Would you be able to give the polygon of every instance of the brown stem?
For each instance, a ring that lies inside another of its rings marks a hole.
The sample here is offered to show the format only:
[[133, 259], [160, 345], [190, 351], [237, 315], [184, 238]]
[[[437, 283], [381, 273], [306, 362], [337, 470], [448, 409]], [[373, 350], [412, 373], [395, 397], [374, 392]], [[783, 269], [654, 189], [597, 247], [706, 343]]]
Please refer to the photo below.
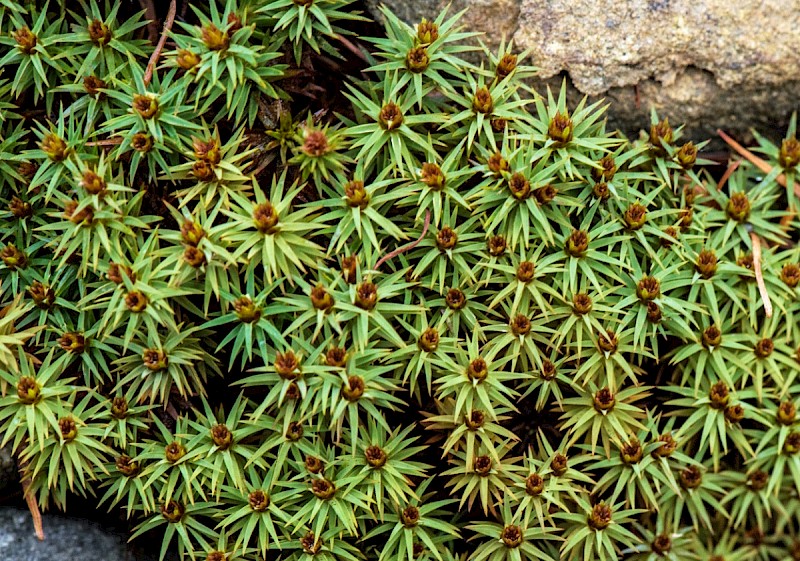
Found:
[[145, 12], [145, 18], [149, 21], [147, 23], [149, 39], [152, 43], [156, 41], [158, 37], [157, 13], [152, 0], [139, 0], [140, 5]]
[[354, 44], [349, 40], [340, 34], [336, 34], [334, 37], [340, 42], [349, 50], [357, 56], [364, 62], [368, 62], [366, 57], [362, 51]]
[[753, 263], [758, 289], [764, 306], [765, 314], [768, 318], [773, 316], [773, 308], [771, 302], [764, 280], [761, 265], [761, 242], [759, 237], [755, 232], [751, 232], [750, 235], [753, 248]]
[[[730, 146], [743, 157], [749, 161], [764, 173], [769, 174], [773, 168], [769, 163], [754, 154], [739, 144], [723, 131], [719, 128], [716, 133]], [[787, 188], [787, 179], [785, 174], [781, 174], [775, 180], [782, 186]], [[794, 183], [795, 194], [800, 196], [800, 184]]]
[[718, 184], [718, 189], [722, 189], [727, 182], [730, 177], [733, 173], [739, 166], [741, 163], [740, 159], [735, 161], [732, 161], [728, 167], [720, 180]]
[[177, 9], [177, 0], [171, 0], [168, 13], [161, 36], [157, 45], [149, 60], [144, 77], [144, 82], [145, 86], [149, 85], [154, 75], [156, 65], [166, 42], [169, 33], [174, 23]]
[[418, 245], [426, 235], [430, 225], [431, 214], [429, 209], [426, 209], [426, 211], [423, 230], [419, 238], [405, 245], [398, 248], [381, 258], [376, 264], [374, 268], [376, 270], [386, 261], [403, 253], [412, 249]]
[[25, 500], [32, 517], [36, 536], [42, 542], [45, 538], [43, 527], [42, 518], [38, 503], [34, 494], [30, 492], [31, 482], [29, 474], [25, 473], [26, 469], [25, 463], [18, 460], [18, 467], [22, 476], [23, 496]]
[[124, 140], [120, 137], [116, 137], [112, 138], [95, 141], [85, 143], [85, 146], [102, 146], [100, 147], [108, 146], [112, 146], [121, 144]]

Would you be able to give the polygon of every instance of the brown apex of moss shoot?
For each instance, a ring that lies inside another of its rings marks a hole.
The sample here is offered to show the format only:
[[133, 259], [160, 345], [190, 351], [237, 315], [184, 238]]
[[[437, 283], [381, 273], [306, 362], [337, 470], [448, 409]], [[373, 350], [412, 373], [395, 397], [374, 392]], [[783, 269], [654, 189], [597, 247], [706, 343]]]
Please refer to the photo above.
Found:
[[287, 427], [284, 437], [288, 440], [294, 442], [298, 441], [302, 437], [304, 433], [304, 429], [302, 423], [297, 421], [291, 421]]
[[133, 95], [132, 107], [135, 112], [145, 119], [152, 119], [157, 114], [159, 107], [158, 101], [154, 96], [139, 94]]
[[128, 411], [128, 404], [127, 399], [123, 396], [114, 397], [111, 403], [111, 413], [114, 418], [119, 419], [123, 419], [127, 417]]
[[583, 257], [588, 249], [589, 243], [589, 237], [586, 231], [580, 230], [573, 230], [571, 234], [568, 237], [565, 244], [565, 250], [567, 254], [573, 257]]
[[536, 496], [540, 495], [543, 491], [544, 487], [544, 479], [540, 475], [536, 473], [531, 473], [526, 479], [525, 486], [527, 494], [531, 496]]
[[132, 148], [137, 151], [142, 153], [146, 153], [151, 151], [154, 145], [153, 138], [148, 135], [144, 133], [137, 133], [132, 137], [131, 144]]
[[456, 246], [458, 238], [457, 232], [448, 226], [445, 226], [440, 230], [436, 236], [436, 244], [441, 253], [452, 249]]
[[192, 164], [192, 174], [198, 181], [208, 183], [213, 181], [216, 179], [216, 175], [214, 166], [205, 160], [198, 160]]
[[542, 367], [540, 373], [541, 378], [546, 381], [551, 381], [556, 378], [557, 374], [557, 367], [553, 362], [548, 359], [544, 359], [542, 363]]
[[284, 353], [278, 352], [274, 363], [274, 367], [277, 374], [284, 380], [294, 380], [301, 375], [300, 366], [300, 362], [292, 350], [288, 350]]
[[311, 491], [316, 497], [322, 500], [327, 500], [331, 498], [335, 495], [336, 491], [335, 485], [330, 481], [324, 478], [315, 478], [311, 484]]
[[747, 484], [751, 489], [755, 491], [759, 491], [765, 488], [769, 481], [769, 474], [763, 471], [757, 469], [748, 475]]
[[786, 438], [783, 449], [784, 453], [792, 455], [797, 454], [800, 450], [800, 432], [791, 432]]
[[639, 203], [632, 203], [625, 212], [623, 218], [626, 225], [630, 230], [638, 230], [642, 228], [646, 222], [647, 218], [647, 208], [643, 205]]
[[183, 517], [185, 513], [185, 509], [184, 505], [175, 500], [171, 500], [161, 506], [161, 514], [169, 523], [178, 523]]
[[268, 201], [256, 205], [254, 209], [253, 214], [253, 218], [256, 229], [263, 234], [272, 234], [276, 232], [279, 219], [278, 213], [274, 206]]
[[23, 376], [19, 378], [16, 387], [18, 400], [26, 405], [30, 405], [36, 402], [40, 395], [41, 387], [35, 378], [30, 376]]
[[354, 254], [350, 256], [343, 256], [341, 260], [340, 268], [344, 281], [348, 284], [355, 284], [357, 277], [357, 258]]
[[737, 222], [745, 222], [749, 216], [751, 209], [751, 205], [747, 196], [744, 192], [735, 192], [730, 197], [726, 207], [726, 213], [729, 218]]
[[776, 413], [776, 417], [779, 423], [788, 426], [795, 422], [797, 410], [795, 404], [791, 401], [787, 400], [780, 403]]
[[376, 285], [368, 280], [360, 284], [356, 287], [354, 304], [358, 307], [366, 311], [371, 311], [376, 307], [378, 300], [378, 289]]
[[645, 302], [652, 301], [660, 296], [660, 283], [657, 278], [648, 275], [642, 278], [637, 285], [636, 292], [639, 299]]
[[420, 181], [434, 191], [441, 191], [445, 186], [445, 177], [439, 165], [435, 163], [431, 163], [425, 162], [422, 166], [420, 174]]
[[469, 430], [475, 431], [479, 429], [484, 426], [486, 418], [485, 414], [479, 410], [473, 410], [467, 415], [465, 415], [465, 424]]
[[210, 430], [211, 438], [214, 444], [219, 450], [228, 450], [233, 442], [233, 436], [231, 431], [223, 424], [216, 424]]
[[487, 87], [483, 86], [476, 90], [472, 103], [472, 108], [474, 112], [488, 115], [492, 113], [494, 107], [492, 95]]
[[205, 140], [193, 137], [192, 142], [193, 151], [196, 159], [207, 162], [213, 166], [215, 166], [221, 162], [221, 153], [219, 141], [214, 135]]
[[722, 340], [722, 333], [716, 325], [711, 325], [703, 331], [701, 338], [702, 343], [704, 347], [709, 348], [713, 348], [717, 347], [721, 344]]
[[9, 210], [14, 217], [20, 219], [25, 219], [30, 217], [33, 213], [32, 207], [30, 203], [22, 200], [15, 195], [11, 199], [8, 206]]
[[432, 327], [430, 327], [421, 333], [418, 339], [418, 346], [422, 351], [430, 353], [434, 352], [438, 349], [440, 338], [438, 330]]
[[711, 278], [716, 273], [717, 267], [717, 258], [713, 250], [702, 250], [698, 255], [695, 264], [696, 271], [704, 278], [707, 279]]
[[406, 68], [413, 73], [422, 73], [427, 69], [430, 63], [430, 59], [427, 50], [424, 46], [416, 46], [409, 50], [406, 57]]
[[496, 71], [496, 76], [501, 81], [510, 75], [516, 69], [518, 62], [518, 55], [510, 53], [505, 53], [500, 59], [497, 64]]
[[65, 332], [57, 341], [60, 347], [60, 348], [66, 352], [73, 354], [80, 354], [84, 352], [86, 344], [85, 336], [79, 332]]
[[595, 393], [593, 400], [594, 408], [599, 412], [607, 412], [613, 409], [615, 405], [615, 397], [609, 388], [602, 388]]
[[105, 46], [112, 40], [113, 34], [110, 28], [103, 22], [98, 19], [93, 19], [88, 26], [88, 32], [91, 42], [98, 46]]
[[598, 333], [598, 347], [602, 352], [612, 354], [616, 352], [618, 348], [618, 338], [615, 332], [611, 330], [606, 330], [606, 333]]
[[85, 169], [82, 174], [80, 184], [86, 192], [92, 195], [100, 195], [106, 190], [107, 185], [104, 179], [91, 169]]
[[663, 147], [662, 143], [669, 145], [673, 144], [674, 137], [674, 133], [672, 128], [669, 124], [668, 118], [665, 118], [657, 124], [652, 124], [650, 130], [650, 141], [654, 154], [662, 156], [667, 154]]
[[592, 300], [588, 294], [584, 293], [578, 293], [573, 296], [572, 304], [573, 312], [577, 315], [583, 315], [588, 314], [592, 310], [593, 304]]
[[228, 25], [227, 30], [230, 36], [234, 34], [238, 31], [243, 28], [243, 23], [241, 19], [238, 14], [232, 12], [228, 14], [226, 21]]
[[227, 555], [224, 551], [215, 550], [209, 552], [206, 557], [206, 561], [228, 561]]
[[508, 161], [504, 158], [500, 152], [495, 152], [488, 158], [487, 162], [487, 166], [490, 171], [495, 175], [499, 175], [503, 172], [509, 171], [510, 167]]
[[304, 462], [305, 469], [312, 474], [317, 474], [321, 473], [324, 469], [324, 465], [322, 460], [315, 456], [310, 455], [306, 455]]
[[347, 383], [342, 385], [341, 391], [343, 396], [347, 401], [354, 402], [359, 400], [363, 395], [366, 389], [364, 379], [356, 375], [352, 375], [347, 378]]
[[250, 323], [257, 322], [261, 317], [262, 313], [260, 309], [249, 296], [243, 296], [233, 301], [233, 308], [238, 318], [245, 323]]
[[316, 538], [313, 532], [309, 531], [300, 539], [300, 543], [302, 551], [307, 554], [312, 556], [317, 554], [321, 549], [323, 544], [321, 539]]
[[39, 281], [34, 281], [27, 290], [28, 293], [36, 306], [41, 309], [51, 309], [55, 303], [56, 297], [56, 293], [51, 287], [44, 285]]
[[653, 540], [651, 544], [651, 550], [655, 553], [660, 556], [664, 556], [671, 550], [672, 546], [672, 541], [669, 535], [665, 534], [658, 534]]
[[549, 204], [554, 201], [554, 200], [558, 194], [558, 191], [553, 185], [549, 184], [544, 186], [537, 188], [533, 190], [532, 194], [534, 198], [539, 204], [543, 206]]
[[11, 34], [21, 52], [27, 55], [32, 54], [37, 45], [38, 41], [37, 36], [31, 32], [28, 26], [24, 26], [12, 32]]
[[183, 223], [180, 228], [181, 237], [183, 242], [188, 245], [196, 247], [205, 236], [205, 231], [201, 225], [191, 220], [187, 219]]
[[365, 450], [365, 459], [368, 465], [373, 468], [381, 468], [386, 464], [388, 457], [384, 450], [375, 445], [370, 445]]
[[709, 391], [709, 396], [710, 406], [715, 409], [722, 410], [727, 406], [730, 400], [730, 392], [728, 387], [725, 383], [720, 381], [714, 384]]
[[327, 137], [323, 131], [315, 129], [307, 129], [304, 135], [304, 142], [301, 148], [302, 152], [308, 156], [314, 158], [321, 157], [330, 152], [331, 150]]
[[337, 367], [341, 368], [345, 366], [348, 358], [348, 355], [346, 349], [339, 347], [330, 347], [326, 353], [325, 358], [325, 362], [328, 366]]
[[781, 280], [790, 288], [793, 289], [800, 285], [800, 264], [794, 263], [787, 263], [783, 265], [780, 275]]
[[745, 411], [741, 404], [736, 404], [728, 406], [725, 410], [724, 413], [725, 418], [731, 423], [736, 424], [740, 423], [745, 417]]
[[593, 196], [603, 202], [609, 199], [611, 195], [611, 193], [607, 183], [603, 182], [598, 182], [600, 183], [595, 183], [592, 189]]
[[479, 357], [472, 360], [469, 364], [466, 372], [469, 379], [475, 382], [480, 382], [486, 379], [489, 373], [486, 361], [483, 358]]
[[690, 141], [681, 146], [681, 147], [676, 154], [676, 159], [679, 165], [685, 170], [689, 170], [693, 168], [696, 162], [698, 153], [697, 147]]
[[134, 313], [140, 313], [144, 311], [148, 303], [148, 298], [144, 294], [137, 290], [132, 290], [125, 295], [125, 304], [128, 310]]
[[390, 102], [382, 106], [378, 116], [378, 123], [384, 130], [389, 131], [395, 130], [401, 126], [403, 122], [403, 116], [401, 108], [393, 102]]
[[701, 470], [696, 466], [693, 465], [686, 468], [680, 472], [680, 479], [682, 486], [686, 489], [694, 489], [698, 487], [702, 484], [702, 479], [703, 475]]
[[602, 530], [606, 528], [611, 524], [613, 511], [609, 506], [602, 502], [593, 506], [592, 510], [588, 518], [588, 525], [595, 530]]
[[493, 235], [487, 239], [487, 249], [489, 253], [492, 257], [498, 257], [502, 255], [506, 251], [507, 247], [507, 243], [505, 237], [501, 235]]
[[317, 310], [325, 311], [326, 312], [333, 308], [334, 304], [334, 300], [332, 296], [322, 284], [317, 284], [311, 289], [309, 297], [313, 308]]
[[659, 323], [663, 318], [661, 308], [654, 301], [649, 301], [645, 303], [647, 308], [646, 317], [649, 322], [654, 323]]
[[638, 439], [633, 438], [621, 446], [620, 457], [624, 463], [630, 465], [639, 462], [643, 456], [643, 449]]
[[517, 548], [523, 543], [524, 535], [520, 527], [515, 525], [506, 525], [501, 532], [501, 540], [506, 547], [511, 548]]
[[552, 140], [555, 147], [562, 147], [569, 143], [573, 138], [573, 123], [568, 113], [557, 112], [551, 119], [548, 128], [547, 134], [549, 139]]
[[460, 289], [456, 288], [450, 288], [446, 294], [445, 299], [447, 306], [452, 310], [460, 310], [464, 308], [467, 303], [467, 299], [464, 293]]
[[428, 45], [436, 41], [439, 37], [439, 30], [438, 25], [423, 18], [417, 26], [417, 39], [421, 44]]
[[516, 272], [516, 277], [519, 282], [526, 283], [530, 282], [533, 278], [535, 273], [535, 263], [528, 261], [522, 261], [518, 266]]
[[568, 468], [568, 458], [564, 454], [558, 453], [553, 456], [550, 466], [555, 476], [561, 476], [565, 474]]
[[795, 136], [792, 136], [783, 140], [779, 151], [778, 162], [781, 167], [787, 170], [794, 168], [800, 163], [800, 143]]
[[115, 465], [116, 469], [126, 477], [130, 477], [136, 475], [139, 471], [139, 467], [137, 463], [128, 455], [122, 454], [115, 459]]
[[58, 420], [58, 424], [61, 437], [63, 441], [72, 441], [77, 437], [78, 429], [77, 425], [74, 419], [67, 417], [63, 417]]
[[27, 255], [22, 251], [18, 249], [12, 244], [8, 244], [0, 253], [0, 258], [7, 267], [12, 270], [25, 269], [28, 263]]
[[136, 282], [136, 275], [129, 266], [112, 262], [111, 261], [107, 275], [109, 280], [117, 284], [123, 284], [123, 275], [132, 282]]
[[101, 90], [106, 88], [107, 86], [105, 81], [95, 76], [91, 75], [85, 77], [83, 80], [83, 86], [86, 93], [99, 99], [106, 95]]
[[200, 57], [192, 51], [187, 49], [179, 49], [175, 61], [178, 66], [185, 71], [188, 71], [192, 69], [200, 63]]
[[657, 441], [661, 443], [661, 446], [653, 450], [652, 455], [657, 458], [671, 456], [677, 448], [678, 443], [672, 436], [670, 433], [664, 433], [658, 437]]
[[369, 194], [365, 189], [363, 181], [357, 180], [352, 180], [345, 184], [344, 191], [347, 205], [352, 208], [359, 208], [362, 210], [368, 206], [371, 198]]
[[152, 371], [157, 371], [162, 370], [168, 367], [169, 361], [168, 357], [164, 351], [160, 349], [144, 349], [142, 356], [142, 361], [145, 367]]
[[89, 204], [83, 208], [79, 209], [79, 205], [78, 201], [73, 200], [66, 203], [64, 209], [63, 216], [71, 222], [75, 224], [89, 225], [93, 222], [94, 214], [94, 210]]
[[69, 154], [69, 150], [66, 142], [54, 133], [47, 133], [40, 142], [40, 149], [47, 155], [49, 159], [55, 162], [60, 162], [65, 160]]
[[493, 467], [493, 463], [491, 457], [487, 455], [482, 455], [475, 457], [473, 467], [476, 474], [483, 477], [488, 476], [491, 472]]
[[518, 336], [524, 336], [530, 333], [532, 326], [530, 319], [526, 316], [522, 314], [518, 314], [510, 321], [509, 325], [513, 335]]
[[226, 31], [221, 30], [212, 23], [209, 23], [201, 28], [201, 39], [208, 49], [214, 51], [222, 51], [227, 49], [230, 44], [230, 37]]
[[180, 442], [174, 441], [165, 447], [165, 459], [170, 463], [175, 463], [185, 456], [186, 450], [184, 446]]
[[607, 182], [612, 180], [618, 170], [613, 156], [609, 155], [604, 155], [597, 163], [599, 167], [591, 169], [591, 177], [597, 182]]
[[756, 343], [754, 350], [755, 355], [759, 358], [767, 358], [773, 353], [774, 349], [774, 342], [769, 338], [763, 338]]
[[531, 193], [531, 188], [530, 183], [523, 174], [516, 172], [508, 180], [508, 188], [512, 196], [516, 199], [521, 201], [529, 197]]

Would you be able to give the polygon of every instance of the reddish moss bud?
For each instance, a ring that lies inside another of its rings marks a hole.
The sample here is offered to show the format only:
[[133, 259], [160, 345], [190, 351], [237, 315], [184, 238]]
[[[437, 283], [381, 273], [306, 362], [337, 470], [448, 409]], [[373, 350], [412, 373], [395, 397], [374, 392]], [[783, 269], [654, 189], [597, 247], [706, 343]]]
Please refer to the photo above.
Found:
[[580, 230], [573, 230], [567, 239], [565, 245], [565, 250], [567, 254], [573, 257], [583, 257], [588, 249], [589, 243], [589, 237], [586, 231]]
[[700, 486], [702, 482], [702, 471], [696, 466], [693, 465], [686, 468], [680, 472], [680, 479], [682, 486], [686, 489], [694, 489]]
[[508, 188], [514, 198], [518, 200], [523, 200], [529, 197], [531, 193], [530, 183], [522, 173], [514, 173], [508, 180]]
[[676, 159], [679, 165], [685, 170], [689, 170], [693, 168], [696, 162], [698, 153], [697, 147], [690, 141], [681, 146], [681, 147], [676, 154]]
[[432, 191], [441, 191], [445, 186], [445, 177], [440, 167], [434, 163], [427, 163], [427, 162], [422, 165], [420, 176], [420, 181], [429, 187]]
[[179, 523], [185, 514], [185, 507], [180, 503], [174, 500], [171, 500], [161, 506], [161, 514], [169, 523]]
[[792, 263], [787, 263], [783, 265], [780, 275], [781, 280], [790, 288], [793, 289], [800, 285], [800, 264]]
[[28, 376], [23, 376], [19, 378], [16, 388], [18, 400], [26, 405], [30, 405], [36, 403], [39, 399], [41, 387], [35, 378]]
[[567, 112], [566, 113], [557, 112], [550, 121], [548, 128], [548, 138], [553, 141], [553, 145], [557, 147], [562, 147], [569, 143], [573, 138], [573, 123]]
[[491, 155], [487, 161], [487, 166], [490, 171], [496, 175], [500, 175], [502, 172], [506, 172], [511, 168], [507, 160], [503, 158], [502, 154], [500, 152], [496, 152]]
[[611, 508], [603, 502], [594, 505], [588, 519], [588, 525], [595, 530], [602, 530], [608, 527], [612, 521], [612, 515], [613, 513]]
[[439, 29], [437, 24], [433, 22], [430, 22], [423, 18], [417, 27], [417, 38], [420, 43], [426, 45], [433, 43], [439, 38]]
[[380, 468], [384, 466], [388, 458], [386, 452], [379, 447], [374, 445], [370, 445], [365, 450], [365, 459], [368, 465], [373, 468]]
[[189, 71], [191, 70], [200, 63], [200, 57], [190, 50], [186, 49], [179, 49], [175, 61], [178, 66], [185, 71]]
[[516, 69], [518, 61], [517, 54], [505, 53], [497, 63], [496, 71], [496, 75], [499, 80], [503, 80], [512, 73]]
[[357, 180], [353, 180], [346, 183], [344, 190], [347, 205], [352, 208], [359, 208], [362, 210], [368, 206], [370, 201], [370, 195], [365, 189], [363, 181]]
[[407, 54], [406, 59], [406, 68], [413, 73], [423, 73], [428, 67], [430, 60], [426, 48], [422, 46], [418, 46], [410, 49]]
[[597, 168], [592, 168], [591, 171], [592, 178], [597, 182], [607, 182], [612, 180], [617, 171], [617, 167], [613, 156], [609, 155], [605, 155], [597, 162], [598, 166]]
[[437, 351], [440, 339], [438, 331], [434, 327], [430, 327], [421, 333], [418, 339], [418, 346], [422, 351], [430, 353]]
[[276, 231], [279, 220], [278, 212], [272, 204], [269, 201], [258, 204], [254, 209], [253, 214], [253, 218], [255, 226], [261, 234], [272, 234]]
[[506, 525], [501, 532], [501, 540], [504, 545], [509, 548], [516, 548], [520, 546], [524, 539], [524, 534], [520, 527], [515, 525]]
[[491, 114], [494, 108], [493, 99], [491, 94], [487, 87], [483, 86], [476, 90], [473, 99], [472, 106], [474, 113]]
[[730, 394], [729, 389], [725, 383], [720, 381], [714, 384], [709, 391], [709, 406], [718, 410], [722, 410], [726, 408], [730, 400]]
[[393, 102], [389, 102], [382, 107], [378, 116], [378, 123], [384, 130], [391, 131], [400, 127], [403, 122], [403, 116], [401, 108]]
[[501, 235], [495, 235], [487, 238], [487, 249], [489, 253], [492, 257], [498, 257], [505, 253], [507, 247], [507, 243], [505, 237]]
[[37, 37], [26, 25], [14, 31], [11, 34], [21, 52], [27, 55], [32, 54], [38, 42]]
[[711, 278], [716, 273], [717, 267], [717, 258], [713, 250], [702, 250], [698, 255], [695, 264], [696, 271], [704, 278], [707, 279]]
[[201, 29], [201, 39], [208, 49], [215, 51], [222, 51], [228, 48], [230, 44], [230, 37], [226, 31], [221, 30], [212, 23], [209, 23]]
[[466, 372], [469, 379], [474, 382], [481, 382], [489, 376], [488, 366], [485, 360], [479, 357], [471, 361], [468, 366]]
[[362, 309], [368, 311], [374, 309], [378, 301], [378, 291], [377, 287], [374, 283], [367, 281], [360, 283], [356, 288], [354, 305]]
[[445, 299], [447, 306], [452, 310], [460, 310], [464, 308], [467, 304], [467, 299], [465, 294], [460, 289], [456, 288], [450, 288], [446, 294]]
[[133, 96], [132, 106], [133, 110], [145, 119], [152, 119], [157, 114], [159, 107], [158, 101], [154, 96], [147, 94], [143, 95], [141, 94], [137, 94]]
[[51, 287], [44, 285], [39, 281], [34, 281], [27, 290], [30, 297], [38, 308], [46, 310], [52, 308], [55, 303], [56, 297], [56, 293]]
[[100, 195], [105, 191], [107, 186], [105, 180], [94, 171], [95, 170], [87, 169], [83, 171], [80, 183], [84, 190], [91, 195]]
[[78, 332], [65, 332], [57, 341], [61, 349], [71, 354], [80, 354], [84, 352], [86, 345], [86, 341], [84, 335]]
[[646, 222], [647, 216], [647, 210], [645, 206], [639, 203], [633, 203], [628, 208], [624, 214], [623, 218], [628, 229], [633, 230], [638, 230], [642, 228]]
[[109, 27], [103, 22], [97, 19], [93, 19], [88, 26], [88, 32], [91, 42], [98, 46], [105, 46], [112, 40], [113, 34]]
[[233, 308], [239, 320], [245, 323], [253, 323], [260, 320], [262, 313], [260, 308], [250, 297], [245, 295], [237, 299], [233, 302]]
[[11, 270], [25, 269], [28, 263], [27, 256], [24, 252], [18, 249], [12, 244], [8, 244], [0, 253], [0, 260]]
[[800, 143], [794, 135], [788, 138], [783, 140], [779, 151], [778, 162], [781, 167], [787, 170], [794, 168], [800, 163]]
[[201, 250], [193, 246], [189, 246], [185, 248], [183, 256], [184, 261], [188, 263], [191, 267], [197, 268], [202, 266], [206, 263], [206, 259], [205, 255]]
[[83, 81], [83, 85], [85, 92], [89, 95], [99, 99], [106, 95], [101, 90], [106, 88], [107, 84], [101, 79], [95, 76], [90, 75], [85, 77]]
[[594, 408], [599, 412], [607, 412], [613, 409], [616, 403], [614, 394], [607, 388], [602, 388], [596, 392], [593, 398]]
[[663, 144], [671, 145], [673, 143], [674, 133], [672, 128], [669, 124], [668, 118], [664, 118], [663, 120], [656, 124], [651, 125], [650, 132], [650, 141], [654, 153], [658, 155], [665, 155], [666, 153]]
[[329, 500], [335, 495], [336, 489], [332, 482], [324, 478], [316, 478], [312, 481], [311, 488], [312, 493], [318, 498], [322, 500]]
[[345, 399], [352, 402], [358, 401], [363, 395], [366, 389], [364, 380], [360, 376], [352, 375], [347, 378], [347, 383], [342, 385], [341, 392]]
[[132, 148], [137, 151], [141, 153], [147, 153], [151, 151], [154, 145], [153, 138], [148, 135], [144, 133], [137, 133], [132, 137], [131, 144]]
[[125, 304], [128, 310], [134, 313], [139, 313], [143, 312], [147, 305], [149, 299], [144, 294], [136, 290], [134, 290], [127, 293], [125, 299]]
[[47, 155], [49, 159], [55, 162], [62, 162], [69, 156], [69, 150], [66, 142], [54, 133], [51, 132], [46, 134], [40, 143], [41, 150]]

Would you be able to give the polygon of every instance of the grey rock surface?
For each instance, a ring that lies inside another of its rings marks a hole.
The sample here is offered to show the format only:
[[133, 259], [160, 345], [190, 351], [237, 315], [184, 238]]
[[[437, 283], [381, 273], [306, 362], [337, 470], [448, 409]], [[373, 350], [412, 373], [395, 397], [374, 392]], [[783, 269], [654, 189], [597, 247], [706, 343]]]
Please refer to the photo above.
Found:
[[[718, 127], [742, 136], [752, 127], [780, 135], [791, 114], [800, 107], [800, 0], [453, 0], [452, 11], [468, 8], [463, 24], [469, 29], [486, 33], [484, 40], [490, 47], [498, 45], [503, 36], [513, 39], [518, 50], [530, 49], [529, 63], [540, 69], [539, 80], [533, 84], [543, 93], [547, 85], [558, 87], [567, 76], [572, 100], [588, 95], [592, 100], [604, 97], [610, 101], [610, 124], [630, 135], [649, 125], [649, 107], [653, 106], [674, 124], [686, 123], [688, 135], [699, 140], [713, 135]], [[431, 20], [448, 1], [444, 0], [368, 0], [373, 7], [382, 1], [412, 25], [424, 16]]]
[[43, 516], [45, 541], [39, 541], [35, 536], [30, 514], [27, 510], [8, 506], [0, 507], [0, 556], [7, 561], [155, 561], [156, 557], [144, 555], [129, 548], [125, 536], [107, 530], [93, 522], [46, 513]]

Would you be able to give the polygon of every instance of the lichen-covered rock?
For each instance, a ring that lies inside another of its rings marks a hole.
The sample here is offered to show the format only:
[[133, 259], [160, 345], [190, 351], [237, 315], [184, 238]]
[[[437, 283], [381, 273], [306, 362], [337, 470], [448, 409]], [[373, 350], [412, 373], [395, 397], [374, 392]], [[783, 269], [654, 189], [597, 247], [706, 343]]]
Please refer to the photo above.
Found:
[[[611, 123], [629, 134], [649, 124], [648, 115], [651, 104], [675, 123], [686, 122], [688, 134], [697, 137], [710, 136], [719, 127], [741, 134], [752, 126], [765, 130], [783, 128], [793, 110], [797, 110], [800, 81], [800, 9], [779, 0], [455, 0], [453, 10], [468, 8], [464, 23], [471, 30], [486, 32], [485, 42], [494, 47], [505, 36], [513, 39], [518, 49], [530, 49], [530, 62], [540, 69], [539, 87], [556, 84], [567, 74], [574, 98], [587, 94], [593, 99], [606, 96], [612, 103], [610, 110]], [[433, 17], [446, 2], [435, 0], [386, 0], [387, 4], [410, 24], [424, 17]]]

